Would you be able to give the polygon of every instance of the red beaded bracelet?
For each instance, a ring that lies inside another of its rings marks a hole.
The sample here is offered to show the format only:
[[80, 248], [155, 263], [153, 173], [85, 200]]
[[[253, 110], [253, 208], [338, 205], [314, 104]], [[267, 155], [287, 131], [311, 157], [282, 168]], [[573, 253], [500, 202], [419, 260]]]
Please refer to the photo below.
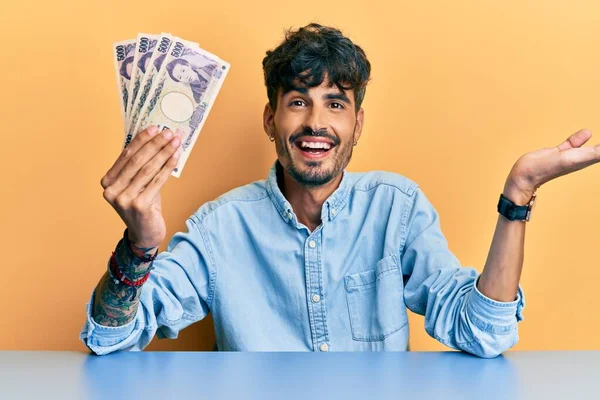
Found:
[[137, 280], [132, 281], [123, 275], [117, 263], [116, 258], [115, 252], [113, 252], [111, 257], [110, 264], [110, 271], [118, 281], [122, 282], [128, 286], [137, 287], [135, 288], [142, 286], [148, 279], [150, 275], [150, 268], [148, 271], [143, 277]]

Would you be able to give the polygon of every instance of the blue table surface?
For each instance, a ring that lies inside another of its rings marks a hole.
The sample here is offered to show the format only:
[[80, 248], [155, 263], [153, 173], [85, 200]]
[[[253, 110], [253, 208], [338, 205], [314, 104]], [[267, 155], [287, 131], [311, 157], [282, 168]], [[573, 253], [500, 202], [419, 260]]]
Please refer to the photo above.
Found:
[[75, 352], [2, 351], [0, 355], [0, 399], [50, 398], [65, 399], [93, 399], [150, 398], [240, 399], [486, 399], [600, 399], [600, 351], [578, 352], [511, 352], [494, 359], [483, 359], [457, 352], [339, 353], [236, 353], [214, 352], [124, 352], [101, 356]]

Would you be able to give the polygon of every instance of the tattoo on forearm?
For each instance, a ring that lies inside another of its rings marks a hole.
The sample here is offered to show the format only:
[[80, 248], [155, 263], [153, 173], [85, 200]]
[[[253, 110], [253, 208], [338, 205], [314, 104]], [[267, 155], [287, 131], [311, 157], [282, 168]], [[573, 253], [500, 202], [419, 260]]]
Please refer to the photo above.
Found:
[[154, 254], [156, 250], [156, 247], [138, 247], [136, 243], [134, 242], [130, 242], [131, 246], [131, 249], [134, 254], [141, 259]]
[[142, 260], [147, 260], [156, 254], [157, 248], [155, 247], [139, 247], [133, 242], [123, 240], [117, 245], [116, 254], [117, 262], [121, 268], [122, 272], [130, 279], [137, 279], [143, 276], [151, 266], [152, 262], [142, 262]]
[[[115, 327], [125, 325], [134, 319], [137, 311], [142, 288], [129, 286], [121, 282], [115, 283], [108, 273], [103, 276], [96, 289], [92, 315], [96, 322], [102, 325]], [[133, 242], [129, 242], [125, 236], [117, 246], [115, 252], [115, 258], [121, 272], [125, 276], [130, 280], [136, 281], [144, 276], [152, 265], [152, 261], [141, 262], [153, 258], [157, 251], [155, 247], [149, 248], [139, 247]]]
[[120, 283], [116, 284], [105, 274], [97, 286], [94, 302], [92, 316], [97, 323], [102, 325], [115, 327], [125, 325], [134, 319], [139, 305], [139, 299], [142, 288], [136, 288]]

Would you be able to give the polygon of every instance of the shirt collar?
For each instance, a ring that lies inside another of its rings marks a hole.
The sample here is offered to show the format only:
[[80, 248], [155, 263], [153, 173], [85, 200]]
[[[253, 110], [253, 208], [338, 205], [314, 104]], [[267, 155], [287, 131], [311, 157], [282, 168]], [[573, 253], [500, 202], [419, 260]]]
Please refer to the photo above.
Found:
[[[346, 205], [352, 187], [350, 174], [344, 169], [340, 184], [324, 203], [322, 207], [321, 219], [323, 222], [334, 219]], [[278, 186], [277, 177], [278, 170], [283, 172], [280, 162], [276, 161], [270, 170], [266, 182], [266, 189], [272, 201], [278, 212], [285, 222], [295, 221], [297, 224], [297, 219], [294, 213], [291, 205], [285, 197]]]

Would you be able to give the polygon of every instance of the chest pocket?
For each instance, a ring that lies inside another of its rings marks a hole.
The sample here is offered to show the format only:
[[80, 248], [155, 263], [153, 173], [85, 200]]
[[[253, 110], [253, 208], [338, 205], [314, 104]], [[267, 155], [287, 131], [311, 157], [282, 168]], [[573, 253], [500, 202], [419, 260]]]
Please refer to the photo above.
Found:
[[408, 320], [403, 298], [403, 283], [402, 274], [395, 256], [390, 256], [380, 260], [377, 264], [375, 269], [345, 276], [344, 280], [353, 340], [361, 341], [381, 341], [390, 335], [400, 330], [407, 324]]

